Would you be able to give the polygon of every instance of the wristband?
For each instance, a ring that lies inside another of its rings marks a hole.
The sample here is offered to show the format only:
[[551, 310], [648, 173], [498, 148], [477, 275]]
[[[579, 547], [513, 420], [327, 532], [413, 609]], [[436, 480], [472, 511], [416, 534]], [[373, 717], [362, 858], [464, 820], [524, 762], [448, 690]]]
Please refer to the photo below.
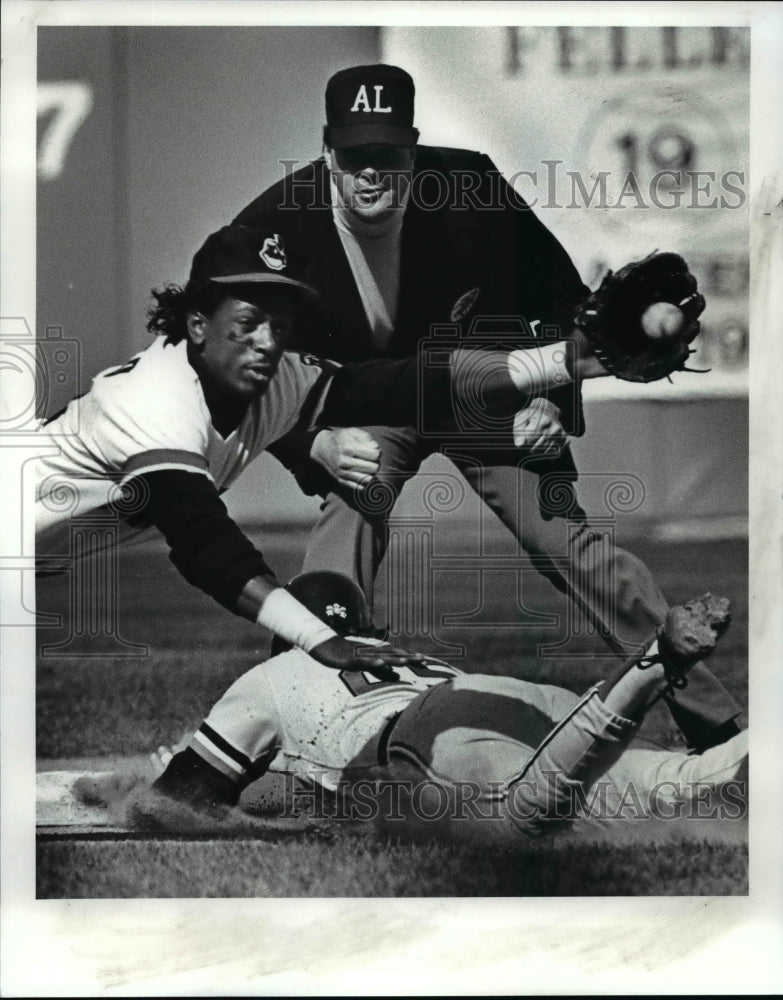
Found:
[[530, 349], [511, 351], [508, 356], [508, 369], [509, 375], [516, 388], [525, 393], [535, 396], [547, 390], [559, 387], [573, 381], [567, 358], [568, 342], [557, 342]]
[[306, 608], [295, 598], [281, 587], [277, 587], [264, 600], [255, 621], [281, 638], [299, 647], [308, 653], [319, 644], [338, 635], [334, 630]]

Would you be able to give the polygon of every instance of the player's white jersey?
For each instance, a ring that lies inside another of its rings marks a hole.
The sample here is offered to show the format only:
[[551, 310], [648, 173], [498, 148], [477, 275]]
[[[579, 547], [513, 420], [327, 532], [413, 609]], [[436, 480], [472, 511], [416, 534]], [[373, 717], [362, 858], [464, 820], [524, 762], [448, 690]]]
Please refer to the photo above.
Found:
[[[259, 665], [240, 677], [217, 703], [190, 743], [196, 751], [224, 773], [236, 778], [252, 768], [297, 774], [335, 789], [343, 777], [353, 779], [379, 769], [378, 743], [385, 724], [427, 688], [461, 675], [459, 671], [437, 660], [427, 661], [420, 666], [396, 668], [397, 682], [380, 681], [368, 672], [332, 671], [296, 647]], [[354, 640], [367, 646], [372, 640]]]
[[[317, 363], [307, 363], [297, 354], [285, 353], [264, 394], [252, 402], [238, 427], [224, 438], [213, 426], [199, 377], [187, 358], [187, 342], [169, 343], [161, 336], [123, 366], [108, 369], [96, 376], [88, 393], [72, 401], [60, 415], [40, 426], [39, 434], [46, 451], [36, 463], [36, 530], [39, 552], [46, 553], [71, 517], [84, 514], [118, 500], [120, 485], [140, 473], [161, 469], [182, 469], [208, 476], [220, 492], [229, 486], [255, 457], [294, 426], [307, 397], [323, 371]], [[131, 513], [135, 499], [132, 494], [119, 508]]]

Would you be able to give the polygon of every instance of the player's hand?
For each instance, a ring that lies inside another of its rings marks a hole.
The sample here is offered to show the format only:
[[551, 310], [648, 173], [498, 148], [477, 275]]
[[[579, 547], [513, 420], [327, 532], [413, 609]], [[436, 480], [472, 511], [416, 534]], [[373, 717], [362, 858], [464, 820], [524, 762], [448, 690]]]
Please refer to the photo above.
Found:
[[380, 446], [368, 432], [360, 428], [337, 428], [321, 430], [313, 442], [310, 455], [340, 484], [355, 490], [363, 490], [378, 472], [381, 454]]
[[566, 433], [561, 422], [559, 408], [548, 399], [542, 397], [532, 400], [530, 404], [515, 415], [513, 428], [514, 442], [516, 446], [543, 457], [554, 457], [560, 454], [566, 442]]
[[339, 636], [335, 636], [317, 645], [310, 651], [310, 655], [320, 663], [333, 669], [355, 671], [368, 671], [382, 680], [398, 680], [397, 676], [393, 668], [419, 664], [424, 660], [423, 654], [411, 653], [392, 647], [364, 647]]

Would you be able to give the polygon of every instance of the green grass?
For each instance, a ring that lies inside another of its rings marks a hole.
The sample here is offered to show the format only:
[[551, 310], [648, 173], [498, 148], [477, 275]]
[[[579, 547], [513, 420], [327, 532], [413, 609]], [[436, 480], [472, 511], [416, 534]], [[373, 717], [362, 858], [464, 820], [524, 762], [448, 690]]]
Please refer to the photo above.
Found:
[[668, 840], [661, 844], [581, 844], [570, 838], [560, 844], [548, 842], [518, 849], [488, 850], [456, 844], [433, 843], [413, 845], [370, 836], [342, 835], [338, 832], [330, 843], [305, 835], [301, 840], [272, 843], [265, 840], [65, 843], [49, 842], [38, 846], [37, 889], [38, 898], [233, 897], [375, 897], [639, 895], [741, 895], [747, 892], [747, 850], [741, 845], [688, 838]]
[[50, 759], [147, 753], [162, 743], [168, 743], [200, 722], [209, 706], [220, 697], [229, 683], [263, 657], [241, 657], [225, 651], [210, 652], [208, 656], [200, 651], [178, 652], [160, 649], [151, 659], [139, 662], [117, 660], [79, 662], [65, 666], [61, 663], [44, 663], [38, 670], [39, 692], [37, 710], [38, 756]]
[[[38, 894], [45, 898], [132, 897], [615, 895], [740, 894], [747, 892], [745, 824], [735, 823], [724, 837], [692, 820], [684, 830], [667, 829], [662, 837], [635, 841], [626, 837], [607, 843], [584, 843], [577, 837], [526, 843], [517, 849], [450, 844], [404, 844], [381, 836], [354, 836], [337, 827], [328, 839], [308, 835], [294, 841], [47, 842], [38, 845]], [[119, 579], [119, 633], [125, 641], [147, 644], [146, 656], [117, 657], [116, 639], [77, 638], [66, 651], [39, 657], [37, 676], [37, 745], [39, 757], [51, 760], [143, 754], [195, 727], [231, 681], [268, 654], [269, 637], [255, 626], [235, 618], [183, 582], [158, 546], [124, 552]], [[732, 598], [734, 622], [709, 663], [742, 705], [747, 705], [747, 545], [739, 542], [670, 545], [634, 544], [630, 547], [647, 562], [671, 602], [683, 601], [707, 589]], [[517, 630], [489, 625], [468, 629], [440, 629], [439, 637], [466, 645], [469, 658], [456, 664], [465, 669], [514, 675], [582, 690], [611, 663], [597, 638], [580, 641], [577, 658], [538, 659], [537, 646], [557, 638], [557, 627], [522, 622]], [[267, 539], [263, 549], [283, 579], [297, 571], [305, 536], [296, 532], [285, 542]], [[567, 603], [544, 580], [525, 574], [525, 603], [540, 613], [564, 616]], [[481, 617], [487, 622], [514, 619], [513, 581], [498, 578], [486, 594]], [[465, 610], [476, 580], [455, 573], [440, 583], [436, 602], [442, 611]], [[60, 580], [43, 580], [38, 589], [39, 610], [68, 615], [67, 594]], [[644, 725], [648, 737], [672, 743], [677, 735], [666, 709], [657, 708]], [[64, 629], [50, 628], [39, 631], [41, 645], [67, 639]], [[438, 653], [438, 643], [430, 636], [404, 642]]]

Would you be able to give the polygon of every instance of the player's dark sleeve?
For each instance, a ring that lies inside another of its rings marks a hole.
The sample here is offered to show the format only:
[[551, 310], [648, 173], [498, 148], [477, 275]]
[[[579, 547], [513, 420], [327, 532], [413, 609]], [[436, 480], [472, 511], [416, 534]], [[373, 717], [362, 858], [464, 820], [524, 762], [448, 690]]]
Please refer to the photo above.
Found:
[[231, 611], [235, 611], [238, 599], [246, 583], [257, 575], [275, 578], [262, 555], [230, 517], [213, 483], [203, 474], [175, 469], [146, 472], [140, 475], [140, 494], [147, 498], [142, 514], [144, 521], [155, 525], [162, 533], [170, 548], [170, 559], [187, 581], [202, 590]]
[[294, 475], [301, 490], [307, 495], [324, 495], [332, 490], [334, 482], [324, 468], [310, 458], [311, 449], [315, 438], [322, 428], [327, 426], [326, 422], [315, 429], [305, 429], [295, 428], [282, 438], [268, 446], [266, 450]]
[[324, 393], [331, 382], [333, 375], [340, 371], [340, 365], [323, 358], [318, 358], [311, 354], [305, 353], [299, 355], [305, 364], [314, 365], [321, 370], [321, 375], [312, 386], [304, 403], [299, 412], [296, 424], [285, 436], [267, 446], [266, 450], [285, 466], [295, 477], [299, 486], [305, 494], [326, 496], [334, 487], [334, 481], [327, 471], [310, 457], [313, 442], [318, 433], [329, 426], [329, 421], [317, 418]]
[[[418, 397], [417, 373], [418, 367], [415, 357], [397, 360], [381, 359], [347, 364], [334, 372], [319, 418], [320, 425], [349, 426], [361, 426], [369, 423], [396, 426], [416, 425]], [[448, 394], [450, 381], [447, 374], [444, 389]]]
[[[456, 384], [449, 364], [431, 366], [423, 365], [418, 357], [400, 359], [380, 359], [346, 364], [333, 373], [318, 420], [320, 426], [360, 426], [369, 423], [391, 426], [410, 426], [452, 431], [459, 429], [465, 391]], [[510, 405], [505, 399], [488, 404], [493, 416], [509, 416], [519, 408], [518, 401]], [[491, 394], [492, 373], [485, 369], [482, 388], [488, 398]], [[506, 371], [499, 374], [502, 381], [510, 382]]]

